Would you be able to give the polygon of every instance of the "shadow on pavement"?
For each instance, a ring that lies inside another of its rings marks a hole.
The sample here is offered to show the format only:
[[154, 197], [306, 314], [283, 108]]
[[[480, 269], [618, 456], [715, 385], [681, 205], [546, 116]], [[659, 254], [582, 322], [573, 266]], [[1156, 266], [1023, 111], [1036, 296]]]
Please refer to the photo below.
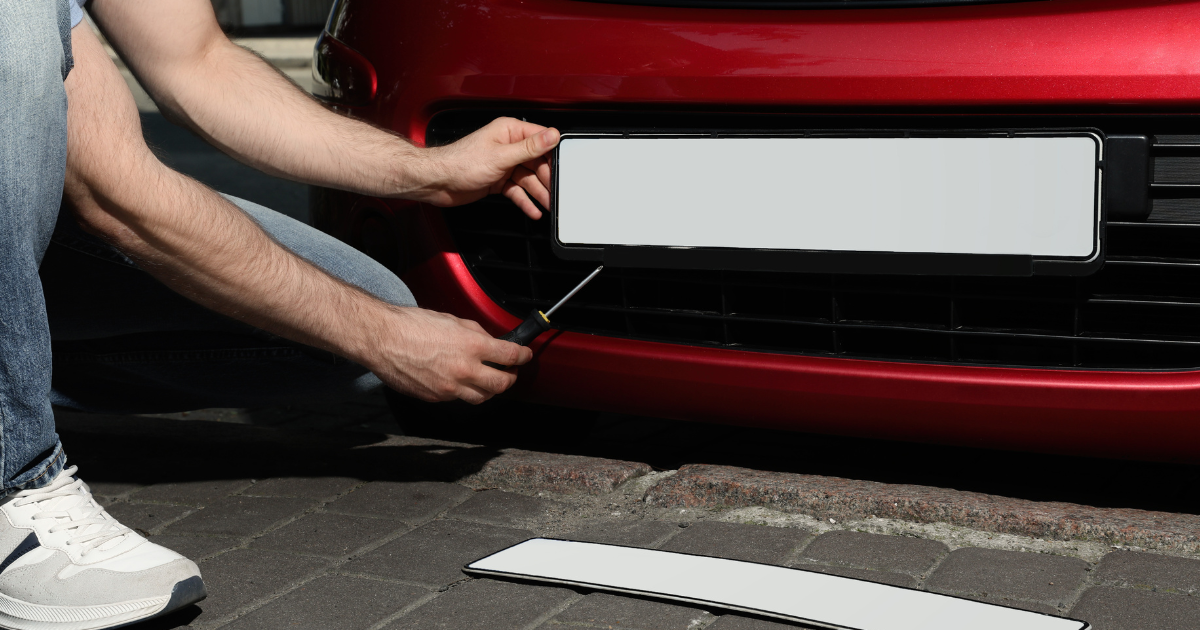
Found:
[[344, 431], [298, 431], [201, 420], [184, 422], [158, 418], [82, 414], [60, 411], [57, 415], [58, 430], [72, 465], [79, 465], [90, 484], [99, 482], [143, 485], [192, 481], [232, 479], [262, 479], [272, 477], [350, 477], [366, 481], [452, 481], [478, 471], [501, 452], [493, 446], [422, 444], [386, 444], [390, 437], [382, 434]]
[[134, 626], [137, 630], [170, 630], [187, 626], [197, 619], [201, 615], [202, 611], [200, 607], [196, 605], [192, 605], [162, 617], [139, 623]]
[[1200, 499], [1193, 490], [1200, 482], [1200, 467], [1011, 452], [829, 436], [560, 409], [499, 400], [465, 411], [462, 405], [435, 404], [400, 409], [401, 413], [424, 415], [415, 423], [411, 417], [401, 424], [426, 430], [440, 422], [448, 429], [440, 435], [419, 434], [475, 444], [450, 447], [388, 444], [388, 435], [401, 432], [381, 402], [365, 400], [343, 403], [341, 415], [336, 404], [304, 408], [244, 410], [236, 422], [59, 413], [59, 430], [72, 463], [83, 463], [89, 480], [152, 483], [175, 481], [290, 476], [344, 476], [370, 480], [454, 480], [478, 471], [506, 447], [643, 462], [658, 470], [672, 470], [686, 464], [726, 465], [753, 469], [955, 489], [1037, 501], [1058, 501], [1094, 506], [1200, 514]]

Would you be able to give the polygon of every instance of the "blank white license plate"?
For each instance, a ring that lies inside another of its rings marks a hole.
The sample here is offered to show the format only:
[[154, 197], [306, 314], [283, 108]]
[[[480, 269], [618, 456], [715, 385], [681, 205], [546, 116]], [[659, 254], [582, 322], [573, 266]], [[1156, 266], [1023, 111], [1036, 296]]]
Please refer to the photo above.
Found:
[[968, 137], [836, 137], [564, 136], [555, 156], [554, 207], [557, 245], [562, 248], [648, 247], [652, 248], [978, 255], [1057, 260], [1090, 260], [1098, 255], [1100, 137], [1089, 133]]
[[721, 607], [830, 628], [850, 630], [1087, 630], [1088, 623], [949, 596], [837, 576], [764, 564], [685, 554], [591, 543], [534, 538], [467, 565], [467, 573], [565, 584]]

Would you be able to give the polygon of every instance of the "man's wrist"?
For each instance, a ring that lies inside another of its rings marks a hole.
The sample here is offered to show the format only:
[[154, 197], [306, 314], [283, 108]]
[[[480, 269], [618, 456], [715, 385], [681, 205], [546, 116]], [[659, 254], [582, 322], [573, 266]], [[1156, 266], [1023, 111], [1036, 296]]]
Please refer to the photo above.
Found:
[[401, 140], [402, 145], [393, 154], [386, 166], [389, 175], [385, 178], [386, 186], [382, 194], [387, 197], [423, 200], [445, 180], [446, 176], [444, 165], [436, 150], [418, 147]]
[[343, 321], [344, 330], [348, 333], [345, 339], [345, 343], [338, 353], [374, 372], [381, 362], [383, 340], [396, 333], [396, 329], [404, 325], [399, 321], [398, 308], [371, 297], [363, 295], [365, 304], [357, 305], [347, 310], [359, 315]]

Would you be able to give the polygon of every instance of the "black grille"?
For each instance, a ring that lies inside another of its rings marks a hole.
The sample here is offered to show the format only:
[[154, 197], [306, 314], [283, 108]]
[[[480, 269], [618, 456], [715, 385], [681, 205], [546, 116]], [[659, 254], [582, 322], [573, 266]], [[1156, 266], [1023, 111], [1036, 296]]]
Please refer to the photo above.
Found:
[[[596, 334], [717, 347], [830, 356], [945, 363], [1104, 369], [1175, 369], [1200, 367], [1200, 126], [1185, 117], [997, 118], [922, 118], [921, 128], [1039, 128], [1096, 127], [1108, 133], [1138, 133], [1154, 135], [1153, 211], [1146, 223], [1109, 223], [1106, 237], [1107, 261], [1099, 273], [1083, 278], [1046, 277], [1006, 278], [695, 271], [608, 268], [554, 317], [557, 327]], [[489, 296], [518, 317], [552, 304], [593, 268], [593, 264], [560, 260], [550, 250], [550, 221], [528, 221], [505, 199], [490, 198], [444, 214], [464, 260]], [[915, 129], [913, 118], [816, 118], [689, 115], [506, 112], [568, 131], [766, 128]], [[430, 124], [430, 143], [449, 142], [502, 112], [443, 113]]]

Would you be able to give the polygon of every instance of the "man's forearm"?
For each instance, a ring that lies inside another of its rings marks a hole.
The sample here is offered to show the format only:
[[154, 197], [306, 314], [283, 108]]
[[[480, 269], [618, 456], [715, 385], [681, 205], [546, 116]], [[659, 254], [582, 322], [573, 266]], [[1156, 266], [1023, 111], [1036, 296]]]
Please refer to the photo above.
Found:
[[532, 219], [542, 216], [534, 201], [549, 205], [549, 166], [543, 155], [558, 143], [557, 131], [511, 119], [501, 119], [447, 147], [418, 148], [394, 134], [329, 111], [255, 55], [232, 44], [219, 29], [208, 0], [92, 0], [90, 11], [140, 81], [163, 109], [220, 148], [248, 164], [285, 178], [377, 196], [410, 198], [446, 207], [466, 203], [488, 194], [504, 194]]
[[[141, 182], [111, 196], [99, 197], [81, 186], [68, 184], [67, 201], [88, 228], [117, 245], [144, 270], [183, 295], [211, 309], [270, 332], [350, 358], [369, 367], [374, 367], [371, 338], [376, 324], [392, 316], [392, 308], [292, 254], [267, 236], [256, 223], [225, 199], [194, 180], [164, 168], [149, 165], [138, 172]], [[153, 212], [163, 206], [195, 210], [186, 214]]]
[[[349, 117], [332, 114], [255, 54], [226, 40], [215, 47], [192, 77], [160, 92], [171, 113], [225, 152], [267, 173], [307, 183], [343, 189], [376, 196], [403, 197], [434, 176], [421, 171], [432, 168], [424, 153], [402, 138]], [[241, 124], [229, 125], [229, 117], [236, 116]]]
[[[255, 54], [230, 42], [217, 28], [208, 3], [161, 0], [94, 0], [90, 8], [94, 17], [165, 114], [185, 124], [230, 155], [265, 172], [303, 182], [381, 196], [403, 196], [432, 175], [421, 171], [430, 167], [420, 150], [400, 137], [347, 117], [333, 114]], [[171, 53], [161, 54], [166, 43], [155, 38], [170, 38]], [[179, 24], [189, 24], [187, 30], [179, 30]]]

